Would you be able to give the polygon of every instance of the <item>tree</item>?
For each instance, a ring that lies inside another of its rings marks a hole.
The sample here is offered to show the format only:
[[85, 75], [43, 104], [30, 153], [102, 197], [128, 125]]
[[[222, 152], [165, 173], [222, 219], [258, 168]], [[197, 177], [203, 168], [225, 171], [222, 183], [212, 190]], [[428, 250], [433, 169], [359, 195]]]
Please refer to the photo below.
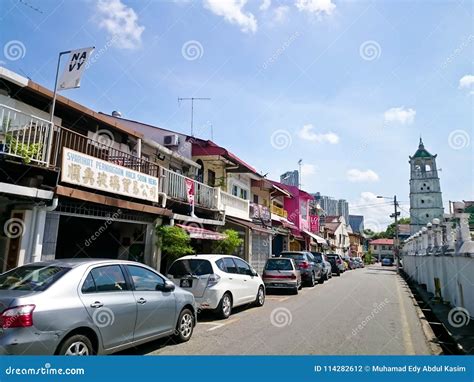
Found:
[[372, 252], [369, 250], [364, 256], [364, 263], [368, 265], [371, 265], [372, 263]]
[[224, 239], [216, 242], [213, 249], [214, 253], [221, 253], [230, 255], [235, 254], [236, 250], [242, 245], [244, 241], [239, 235], [237, 231], [231, 229], [227, 229], [222, 233], [227, 237]]
[[157, 245], [161, 248], [162, 254], [161, 270], [165, 271], [168, 264], [180, 257], [191, 254], [195, 252], [190, 243], [191, 240], [188, 234], [182, 229], [176, 226], [168, 226], [157, 226], [156, 231], [158, 237], [158, 241]]

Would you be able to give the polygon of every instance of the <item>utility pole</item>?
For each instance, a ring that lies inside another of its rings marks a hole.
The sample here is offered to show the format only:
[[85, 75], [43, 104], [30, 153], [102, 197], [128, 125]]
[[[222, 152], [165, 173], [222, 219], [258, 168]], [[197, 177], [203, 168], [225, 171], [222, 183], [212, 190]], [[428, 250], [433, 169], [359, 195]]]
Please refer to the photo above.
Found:
[[400, 268], [399, 247], [399, 238], [398, 219], [398, 215], [400, 214], [397, 209], [398, 205], [397, 198], [395, 194], [393, 199], [394, 209], [394, 214], [390, 215], [390, 217], [394, 217], [395, 221], [395, 241], [394, 246], [396, 261], [396, 268], [398, 274], [400, 272]]
[[193, 128], [194, 110], [194, 100], [211, 100], [211, 98], [204, 98], [190, 97], [188, 98], [178, 98], [178, 102], [183, 101], [191, 101], [191, 136], [194, 136]]
[[301, 158], [298, 162], [299, 169], [298, 174], [298, 188], [301, 189], [302, 182], [301, 181], [302, 174], [301, 173], [302, 164], [302, 160]]
[[[398, 217], [400, 214], [400, 212], [398, 212], [398, 204], [396, 195], [394, 195], [393, 200], [394, 209], [394, 213], [389, 216], [395, 219], [395, 228], [394, 249], [394, 255], [396, 262], [396, 268], [398, 274], [400, 270], [399, 246], [399, 236], [398, 221]], [[377, 196], [377, 199], [378, 198], [393, 199], [388, 197], [383, 196]]]

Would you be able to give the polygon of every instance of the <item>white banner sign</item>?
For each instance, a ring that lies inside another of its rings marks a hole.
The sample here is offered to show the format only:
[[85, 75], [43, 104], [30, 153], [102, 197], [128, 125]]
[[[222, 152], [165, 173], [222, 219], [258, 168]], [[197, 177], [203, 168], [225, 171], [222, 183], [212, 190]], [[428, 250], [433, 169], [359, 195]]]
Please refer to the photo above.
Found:
[[86, 63], [91, 54], [95, 47], [90, 47], [71, 51], [68, 61], [60, 78], [58, 82], [57, 89], [58, 91], [67, 89], [76, 88], [80, 87], [80, 82], [82, 74], [86, 66]]
[[93, 189], [150, 201], [154, 202], [158, 202], [158, 178], [106, 161], [66, 148], [63, 148], [62, 164], [61, 169], [61, 181]]

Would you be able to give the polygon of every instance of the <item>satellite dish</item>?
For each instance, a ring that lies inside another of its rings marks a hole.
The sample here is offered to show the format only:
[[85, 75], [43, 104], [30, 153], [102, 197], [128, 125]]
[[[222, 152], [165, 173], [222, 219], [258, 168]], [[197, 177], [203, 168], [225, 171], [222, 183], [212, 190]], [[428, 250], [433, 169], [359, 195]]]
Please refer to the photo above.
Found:
[[122, 113], [119, 111], [115, 111], [115, 109], [112, 113], [112, 116], [119, 118], [123, 117], [122, 116]]

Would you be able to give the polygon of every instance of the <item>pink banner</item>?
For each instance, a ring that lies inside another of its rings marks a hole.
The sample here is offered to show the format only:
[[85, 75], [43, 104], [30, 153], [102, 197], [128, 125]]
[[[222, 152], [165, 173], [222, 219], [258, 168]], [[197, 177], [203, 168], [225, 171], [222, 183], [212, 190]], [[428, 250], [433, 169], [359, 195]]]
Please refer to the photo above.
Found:
[[315, 215], [310, 215], [310, 231], [314, 233], [318, 233], [320, 230], [319, 220], [319, 216]]
[[193, 180], [191, 179], [185, 178], [187, 194], [188, 202], [192, 205], [194, 205], [194, 201], [195, 185]]

